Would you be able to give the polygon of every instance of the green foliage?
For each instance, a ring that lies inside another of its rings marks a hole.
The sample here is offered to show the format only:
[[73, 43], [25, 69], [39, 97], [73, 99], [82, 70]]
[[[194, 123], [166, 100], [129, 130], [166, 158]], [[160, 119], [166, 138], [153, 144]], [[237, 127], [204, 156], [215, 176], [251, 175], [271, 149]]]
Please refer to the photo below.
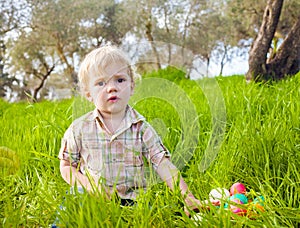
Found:
[[192, 83], [192, 81], [186, 79], [186, 74], [182, 71], [170, 66], [168, 66], [168, 67], [162, 70], [158, 71], [154, 71], [143, 75], [143, 78], [147, 78], [156, 77], [166, 79], [171, 81], [172, 82], [179, 84], [183, 82], [188, 83]]
[[[210, 212], [206, 212], [201, 226], [230, 227], [297, 227], [300, 223], [299, 213], [300, 209], [300, 177], [299, 172], [300, 162], [300, 91], [299, 86], [300, 74], [272, 85], [266, 84], [246, 83], [243, 77], [237, 76], [202, 80], [198, 83], [210, 84], [211, 80], [217, 80], [223, 92], [227, 117], [225, 137], [217, 157], [209, 168], [203, 172], [199, 172], [199, 165], [210, 136], [211, 120], [209, 105], [197, 82], [185, 79], [181, 71], [169, 68], [159, 72], [146, 75], [145, 78], [161, 77], [174, 82], [185, 92], [195, 106], [199, 117], [200, 131], [198, 143], [193, 156], [182, 172], [192, 192], [201, 200], [207, 199], [210, 189], [218, 187], [229, 188], [233, 183], [239, 181], [244, 183], [249, 191], [262, 194], [266, 198], [265, 211], [254, 220], [240, 216], [234, 216], [223, 210], [212, 207]], [[0, 227], [46, 227], [54, 221], [58, 207], [63, 202], [67, 210], [61, 211], [59, 216], [63, 222], [62, 227], [130, 227], [192, 227], [196, 225], [183, 214], [181, 199], [178, 189], [172, 192], [162, 183], [153, 186], [138, 199], [138, 205], [133, 207], [120, 207], [117, 199], [107, 202], [101, 197], [88, 194], [76, 195], [66, 195], [65, 191], [69, 189], [68, 185], [63, 181], [59, 173], [59, 162], [57, 158], [62, 135], [73, 119], [74, 111], [74, 103], [75, 99], [56, 102], [44, 102], [35, 104], [23, 103], [8, 103], [0, 101], [1, 134], [0, 145], [10, 149], [18, 156], [19, 166], [18, 172], [8, 173], [0, 177]], [[176, 109], [162, 99], [148, 98], [134, 105], [150, 122], [156, 119], [165, 126], [160, 133], [166, 146], [172, 151], [181, 137], [181, 122]]]

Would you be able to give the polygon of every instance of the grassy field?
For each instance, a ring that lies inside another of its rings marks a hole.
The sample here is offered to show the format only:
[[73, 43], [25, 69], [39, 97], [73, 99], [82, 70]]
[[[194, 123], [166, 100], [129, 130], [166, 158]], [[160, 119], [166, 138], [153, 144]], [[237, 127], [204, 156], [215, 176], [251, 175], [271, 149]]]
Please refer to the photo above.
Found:
[[[187, 157], [182, 168], [183, 175], [192, 192], [201, 200], [207, 199], [211, 189], [219, 187], [229, 188], [234, 182], [243, 182], [251, 194], [262, 194], [265, 198], [264, 212], [258, 212], [254, 220], [244, 216], [237, 216], [225, 210], [213, 207], [204, 213], [202, 222], [197, 224], [182, 213], [181, 197], [178, 191], [172, 192], [162, 183], [158, 182], [138, 199], [138, 205], [133, 207], [120, 207], [117, 200], [107, 202], [101, 197], [87, 194], [75, 195], [64, 194], [69, 188], [59, 175], [59, 162], [57, 158], [61, 137], [66, 129], [75, 117], [91, 108], [79, 98], [54, 102], [46, 101], [34, 104], [26, 103], [8, 103], [0, 101], [1, 134], [0, 139], [0, 166], [1, 170], [0, 185], [0, 227], [47, 227], [53, 222], [58, 207], [63, 201], [68, 209], [59, 213], [65, 226], [74, 227], [191, 227], [199, 225], [203, 227], [300, 227], [300, 219], [300, 75], [272, 84], [247, 84], [242, 76], [235, 76], [202, 80], [198, 82], [186, 80], [182, 73], [172, 69], [167, 69], [160, 72], [146, 75], [144, 80], [160, 83], [166, 90], [152, 94], [151, 84], [137, 86], [137, 95], [132, 98], [131, 104], [151, 122], [157, 130], [170, 151], [188, 152], [192, 155]], [[205, 170], [201, 170], [199, 166], [212, 136], [213, 116], [209, 98], [220, 93], [214, 89], [217, 81], [222, 93], [221, 105], [223, 101], [226, 108], [222, 110], [222, 140], [216, 148], [217, 152], [216, 156]]]

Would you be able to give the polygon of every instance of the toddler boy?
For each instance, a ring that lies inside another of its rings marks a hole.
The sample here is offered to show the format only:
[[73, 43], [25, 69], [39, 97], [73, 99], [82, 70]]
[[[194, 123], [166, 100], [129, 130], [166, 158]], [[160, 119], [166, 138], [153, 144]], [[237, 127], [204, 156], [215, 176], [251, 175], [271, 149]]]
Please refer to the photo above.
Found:
[[147, 189], [144, 173], [144, 157], [161, 178], [173, 190], [174, 184], [178, 183], [187, 208], [192, 210], [201, 206], [200, 202], [188, 189], [187, 185], [170, 159], [170, 154], [163, 144], [155, 131], [141, 114], [127, 104], [134, 90], [135, 81], [138, 77], [127, 56], [116, 46], [104, 46], [94, 50], [87, 55], [81, 64], [78, 75], [80, 88], [84, 96], [95, 105], [95, 109], [74, 121], [66, 131], [62, 140], [62, 145], [59, 154], [61, 175], [66, 182], [73, 186], [76, 184], [83, 187], [88, 191], [99, 191], [105, 193], [109, 197], [115, 193], [123, 200], [135, 200], [139, 189]]

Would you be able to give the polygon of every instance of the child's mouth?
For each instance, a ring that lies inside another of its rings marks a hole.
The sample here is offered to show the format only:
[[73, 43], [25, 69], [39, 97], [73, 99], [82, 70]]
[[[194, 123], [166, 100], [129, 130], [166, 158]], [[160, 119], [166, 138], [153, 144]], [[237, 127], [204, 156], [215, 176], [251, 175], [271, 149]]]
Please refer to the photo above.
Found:
[[116, 102], [118, 99], [118, 97], [117, 96], [113, 96], [109, 98], [108, 101], [112, 102]]

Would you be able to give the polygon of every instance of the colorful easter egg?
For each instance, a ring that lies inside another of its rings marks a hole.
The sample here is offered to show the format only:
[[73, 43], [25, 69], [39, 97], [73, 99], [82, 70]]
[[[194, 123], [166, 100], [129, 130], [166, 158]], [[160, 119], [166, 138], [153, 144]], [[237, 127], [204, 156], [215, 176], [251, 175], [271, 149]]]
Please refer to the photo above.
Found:
[[230, 202], [233, 202], [233, 206], [235, 204], [243, 204], [241, 200], [237, 198], [232, 198], [234, 199], [230, 199]]
[[247, 204], [248, 203], [248, 199], [247, 196], [243, 195], [245, 194], [237, 193], [239, 194], [235, 194], [230, 197], [229, 200], [237, 199], [241, 201], [242, 204]]
[[247, 214], [247, 210], [242, 208], [237, 207], [229, 209], [235, 214], [242, 216], [246, 215]]
[[259, 204], [254, 204], [254, 207], [256, 211], [264, 212], [265, 210], [263, 206]]
[[221, 199], [225, 199], [230, 196], [230, 195], [229, 191], [225, 188], [215, 188], [217, 189], [212, 189], [209, 194], [209, 198], [211, 199], [215, 199], [219, 200]]
[[265, 200], [263, 196], [260, 196], [256, 197], [253, 201], [254, 204], [258, 204], [262, 206], [264, 206], [264, 202]]
[[238, 206], [237, 204], [244, 204], [237, 198], [235, 198], [230, 201], [234, 203], [235, 204], [230, 204], [230, 211], [232, 211], [234, 213], [242, 216], [246, 214], [247, 212], [247, 210]]
[[256, 219], [260, 214], [261, 213], [265, 211], [264, 205], [263, 207], [261, 204], [256, 202], [256, 204], [254, 201], [249, 204], [248, 209], [247, 216], [251, 219]]
[[246, 192], [246, 188], [242, 183], [236, 182], [238, 183], [234, 183], [231, 187], [230, 190], [230, 194], [232, 195], [240, 193], [243, 194], [247, 193]]

